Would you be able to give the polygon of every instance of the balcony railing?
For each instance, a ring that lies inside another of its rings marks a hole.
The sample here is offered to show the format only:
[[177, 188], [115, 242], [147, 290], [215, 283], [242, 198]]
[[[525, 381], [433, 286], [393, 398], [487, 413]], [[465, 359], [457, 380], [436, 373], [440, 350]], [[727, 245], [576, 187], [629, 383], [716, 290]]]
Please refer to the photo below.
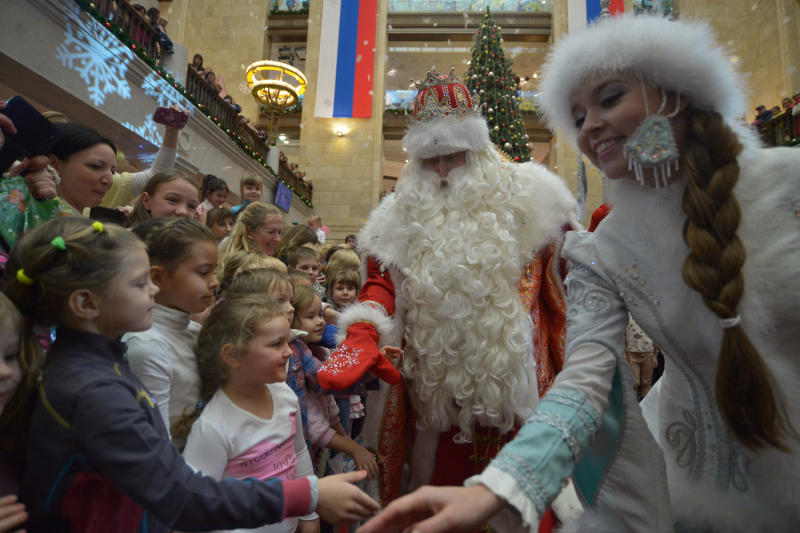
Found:
[[762, 140], [767, 146], [792, 146], [800, 144], [800, 115], [792, 115], [790, 111], [781, 113], [775, 116], [770, 120], [758, 126], [758, 130]]
[[126, 33], [150, 56], [159, 64], [161, 53], [159, 43], [158, 32], [153, 28], [148, 19], [135, 10], [127, 0], [95, 0], [94, 4], [97, 10], [108, 19], [113, 21]]
[[[186, 88], [190, 95], [201, 109], [210, 113], [227, 132], [234, 133], [243, 148], [252, 155], [259, 156], [266, 160], [270, 147], [258, 136], [257, 132], [250, 128], [229, 104], [224, 99], [220, 97], [217, 91], [209, 86], [207, 82], [189, 64], [186, 75]], [[284, 164], [280, 164], [278, 169], [273, 169], [278, 173], [278, 178], [294, 189], [293, 191], [310, 202], [312, 198], [312, 191], [287, 168]]]

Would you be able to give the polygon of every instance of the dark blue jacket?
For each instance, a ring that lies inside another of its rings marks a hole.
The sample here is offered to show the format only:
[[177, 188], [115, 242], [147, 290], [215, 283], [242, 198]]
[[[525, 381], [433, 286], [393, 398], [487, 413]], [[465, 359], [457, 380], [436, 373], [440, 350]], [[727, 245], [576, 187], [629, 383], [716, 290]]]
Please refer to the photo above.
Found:
[[125, 345], [97, 334], [61, 328], [49, 353], [31, 424], [27, 466], [23, 481], [22, 498], [31, 517], [26, 530], [49, 532], [166, 532], [171, 528], [194, 531], [256, 526], [281, 521], [284, 517], [304, 515], [312, 510], [311, 482], [306, 478], [282, 482], [215, 480], [193, 471], [171, 443], [157, 407], [140, 381], [130, 370], [124, 357]]

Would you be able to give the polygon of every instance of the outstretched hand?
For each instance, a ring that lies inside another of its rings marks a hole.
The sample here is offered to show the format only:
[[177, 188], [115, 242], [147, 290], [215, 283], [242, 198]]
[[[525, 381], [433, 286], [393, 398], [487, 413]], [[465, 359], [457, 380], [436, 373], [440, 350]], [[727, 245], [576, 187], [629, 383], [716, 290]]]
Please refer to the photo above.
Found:
[[320, 478], [318, 482], [319, 497], [317, 511], [321, 518], [335, 525], [352, 525], [374, 515], [379, 509], [379, 504], [353, 484], [364, 479], [366, 475], [366, 471], [355, 471], [347, 473]]
[[506, 502], [492, 493], [489, 489], [481, 484], [469, 487], [436, 487], [426, 486], [393, 502], [377, 516], [366, 523], [359, 529], [357, 533], [397, 533], [408, 530], [417, 533], [468, 533], [480, 528], [486, 521], [505, 507]]
[[17, 502], [17, 498], [14, 494], [0, 498], [0, 533], [12, 532], [23, 533], [25, 532], [17, 530], [17, 526], [21, 525], [26, 521], [28, 517], [23, 504]]
[[403, 355], [403, 349], [387, 345], [381, 348], [380, 347], [380, 352], [384, 357], [390, 361]]

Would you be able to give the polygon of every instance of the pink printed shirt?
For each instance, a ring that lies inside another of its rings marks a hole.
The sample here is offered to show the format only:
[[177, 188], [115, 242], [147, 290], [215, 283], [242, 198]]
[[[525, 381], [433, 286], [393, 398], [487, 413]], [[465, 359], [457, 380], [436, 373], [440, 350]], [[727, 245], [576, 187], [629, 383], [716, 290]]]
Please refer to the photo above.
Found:
[[[313, 468], [302, 432], [297, 395], [284, 383], [267, 384], [273, 399], [273, 415], [271, 419], [264, 419], [239, 407], [221, 390], [217, 391], [193, 425], [183, 453], [185, 459], [191, 466], [216, 479], [230, 478], [243, 479], [247, 478], [292, 480], [304, 475], [313, 475]], [[263, 533], [289, 533], [295, 531], [298, 518], [288, 518], [282, 522], [247, 531]], [[315, 512], [300, 518], [305, 521], [318, 518]], [[287, 499], [308, 496], [286, 494]]]

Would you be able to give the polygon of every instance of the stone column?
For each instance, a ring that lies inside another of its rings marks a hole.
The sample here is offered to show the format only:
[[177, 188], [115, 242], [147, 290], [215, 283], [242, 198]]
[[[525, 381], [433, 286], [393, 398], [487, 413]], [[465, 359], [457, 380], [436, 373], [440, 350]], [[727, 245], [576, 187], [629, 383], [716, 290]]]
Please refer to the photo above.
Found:
[[[383, 142], [384, 76], [387, 48], [387, 2], [378, 2], [372, 117], [368, 119], [314, 118], [323, 2], [311, 2], [308, 29], [306, 71], [308, 89], [304, 97], [300, 140], [299, 165], [313, 180], [314, 189], [313, 193], [314, 211], [321, 216], [323, 225], [330, 227], [328, 242], [342, 242], [347, 234], [356, 233], [364, 223], [371, 210], [377, 205], [382, 176]], [[336, 46], [336, 43], [323, 43], [323, 46]]]

